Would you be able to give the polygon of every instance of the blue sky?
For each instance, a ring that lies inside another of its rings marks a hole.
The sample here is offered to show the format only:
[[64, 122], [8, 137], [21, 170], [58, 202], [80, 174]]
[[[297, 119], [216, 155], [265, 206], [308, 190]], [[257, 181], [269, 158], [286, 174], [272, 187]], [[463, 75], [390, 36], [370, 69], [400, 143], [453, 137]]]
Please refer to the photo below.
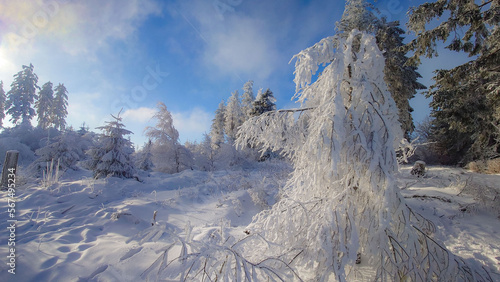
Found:
[[[204, 132], [209, 132], [214, 113], [220, 101], [229, 97], [232, 91], [241, 89], [246, 80], [254, 80], [254, 93], [260, 88], [270, 88], [276, 95], [278, 108], [295, 107], [292, 98], [295, 88], [293, 81], [294, 62], [288, 63], [294, 55], [325, 37], [335, 34], [334, 25], [343, 13], [345, 1], [250, 0], [193, 0], [171, 1], [137, 0], [92, 0], [84, 1], [62, 0], [46, 0], [20, 1], [0, 0], [0, 80], [4, 80], [4, 90], [8, 92], [14, 74], [21, 70], [21, 65], [32, 63], [39, 78], [39, 86], [48, 81], [65, 84], [69, 92], [68, 124], [77, 128], [84, 122], [93, 129], [103, 124], [122, 109], [123, 121], [128, 129], [134, 132], [130, 139], [140, 146], [146, 140], [142, 133], [145, 127], [152, 124], [150, 119], [158, 101], [164, 102], [172, 114], [182, 142], [200, 140]], [[466, 59], [443, 51], [437, 60], [425, 60], [419, 70], [423, 77], [422, 83], [430, 86], [433, 69], [452, 67]], [[424, 1], [381, 0], [374, 3], [389, 20], [405, 20], [408, 7], [417, 5]], [[420, 94], [411, 102], [415, 109], [414, 118], [417, 123], [429, 114], [428, 103]]]

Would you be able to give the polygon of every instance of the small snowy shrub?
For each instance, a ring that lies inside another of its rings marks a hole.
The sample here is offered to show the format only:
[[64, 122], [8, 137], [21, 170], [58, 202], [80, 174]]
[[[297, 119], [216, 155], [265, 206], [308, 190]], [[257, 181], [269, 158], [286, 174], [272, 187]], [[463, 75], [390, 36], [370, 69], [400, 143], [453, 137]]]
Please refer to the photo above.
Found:
[[[76, 132], [68, 131], [53, 139], [54, 142], [47, 145], [39, 149], [35, 152], [38, 157], [30, 166], [30, 168], [37, 176], [41, 176], [42, 172], [46, 172], [48, 165], [58, 165], [57, 171], [65, 171], [69, 169], [77, 170], [76, 164], [80, 159], [81, 155], [83, 155], [83, 147], [80, 146], [81, 142], [80, 141], [81, 138]], [[56, 168], [53, 167], [49, 169], [54, 172]]]
[[412, 168], [410, 173], [418, 177], [422, 177], [425, 175], [426, 171], [426, 166], [425, 162], [421, 161], [417, 161]]

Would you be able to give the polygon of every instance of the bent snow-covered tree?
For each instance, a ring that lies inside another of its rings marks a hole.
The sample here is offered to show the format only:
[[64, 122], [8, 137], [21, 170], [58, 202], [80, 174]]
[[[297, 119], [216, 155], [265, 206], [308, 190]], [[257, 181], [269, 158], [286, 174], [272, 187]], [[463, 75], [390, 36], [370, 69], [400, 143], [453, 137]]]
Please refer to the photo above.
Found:
[[[242, 125], [239, 132], [238, 144], [243, 147], [249, 142], [258, 142], [268, 148], [281, 149], [293, 158], [294, 171], [285, 189], [285, 196], [270, 209], [257, 215], [248, 230], [267, 241], [253, 240], [251, 245], [240, 245], [241, 251], [249, 261], [262, 261], [272, 257], [286, 263], [287, 267], [275, 271], [292, 269], [301, 279], [309, 281], [351, 280], [390, 281], [449, 281], [485, 279], [480, 271], [471, 268], [440, 245], [428, 235], [434, 231], [434, 225], [409, 208], [400, 193], [394, 175], [398, 169], [395, 150], [403, 136], [398, 119], [398, 110], [384, 82], [384, 56], [377, 46], [374, 36], [354, 30], [346, 37], [329, 37], [296, 55], [295, 82], [297, 86], [297, 99], [302, 105], [302, 109], [273, 111], [251, 119]], [[327, 65], [312, 84], [312, 79], [321, 64]]]
[[158, 110], [153, 117], [157, 121], [155, 127], [147, 127], [145, 130], [145, 135], [151, 139], [153, 143], [151, 150], [153, 156], [152, 160], [156, 171], [167, 173], [177, 173], [190, 167], [191, 163], [191, 156], [187, 149], [179, 143], [179, 134], [177, 130], [174, 126], [172, 116], [163, 102], [158, 102], [157, 106]]

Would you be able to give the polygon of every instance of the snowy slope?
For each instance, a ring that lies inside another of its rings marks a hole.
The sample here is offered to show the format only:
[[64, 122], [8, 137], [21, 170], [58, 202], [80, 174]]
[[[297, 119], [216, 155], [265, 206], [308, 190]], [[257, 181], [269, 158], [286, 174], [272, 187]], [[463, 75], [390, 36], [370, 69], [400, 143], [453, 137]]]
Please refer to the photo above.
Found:
[[[277, 163], [260, 163], [252, 169], [214, 172], [186, 171], [172, 175], [154, 173], [142, 183], [133, 180], [111, 179], [93, 180], [88, 171], [68, 171], [58, 183], [46, 188], [36, 183], [28, 183], [18, 189], [16, 246], [17, 262], [15, 275], [9, 274], [7, 263], [0, 264], [0, 281], [137, 281], [145, 279], [145, 271], [149, 269], [149, 274], [154, 273], [150, 267], [158, 259], [175, 236], [201, 241], [216, 240], [232, 236], [237, 239], [245, 237], [245, 226], [250, 223], [253, 215], [275, 202], [290, 170], [288, 166]], [[464, 259], [489, 267], [495, 280], [500, 277], [500, 232], [499, 205], [493, 201], [494, 193], [500, 192], [500, 175], [479, 175], [459, 169], [443, 167], [432, 167], [425, 178], [417, 178], [409, 174], [410, 167], [406, 166], [401, 169], [399, 177], [400, 186], [411, 207], [433, 221], [437, 228], [435, 238]], [[7, 261], [7, 199], [3, 196], [0, 200], [0, 251], [3, 260]], [[153, 215], [156, 210], [156, 217], [153, 222]]]

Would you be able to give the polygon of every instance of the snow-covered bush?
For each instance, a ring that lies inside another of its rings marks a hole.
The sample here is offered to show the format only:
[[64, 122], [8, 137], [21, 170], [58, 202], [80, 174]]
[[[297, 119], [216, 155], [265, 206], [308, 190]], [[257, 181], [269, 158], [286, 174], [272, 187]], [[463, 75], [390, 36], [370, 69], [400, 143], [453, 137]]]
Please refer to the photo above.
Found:
[[22, 165], [28, 164], [32, 162], [35, 158], [35, 153], [26, 145], [20, 142], [19, 138], [15, 137], [0, 137], [0, 157], [1, 163], [3, 166], [3, 161], [5, 157], [6, 152], [10, 150], [14, 150], [19, 151], [19, 156], [18, 163]]
[[97, 127], [104, 132], [100, 135], [96, 146], [90, 149], [86, 152], [90, 159], [86, 163], [87, 168], [94, 172], [94, 177], [99, 178], [112, 176], [123, 178], [133, 178], [136, 172], [131, 156], [134, 151], [133, 146], [130, 140], [124, 138], [124, 136], [133, 133], [130, 131], [125, 129], [123, 123], [121, 123], [122, 117], [110, 115], [113, 117], [114, 121], [108, 122], [106, 126]]
[[426, 171], [426, 166], [425, 162], [421, 161], [416, 161], [410, 172], [413, 176], [414, 175], [418, 177], [421, 177], [425, 175]]
[[[46, 171], [48, 166], [53, 165], [58, 165], [57, 170], [64, 171], [68, 169], [77, 169], [76, 164], [84, 154], [86, 148], [81, 140], [82, 138], [78, 133], [71, 131], [66, 131], [61, 135], [54, 138], [50, 144], [39, 149], [35, 152], [38, 157], [30, 166], [30, 168], [38, 177], [42, 175], [42, 172]], [[56, 168], [50, 166], [50, 170], [55, 170]]]

